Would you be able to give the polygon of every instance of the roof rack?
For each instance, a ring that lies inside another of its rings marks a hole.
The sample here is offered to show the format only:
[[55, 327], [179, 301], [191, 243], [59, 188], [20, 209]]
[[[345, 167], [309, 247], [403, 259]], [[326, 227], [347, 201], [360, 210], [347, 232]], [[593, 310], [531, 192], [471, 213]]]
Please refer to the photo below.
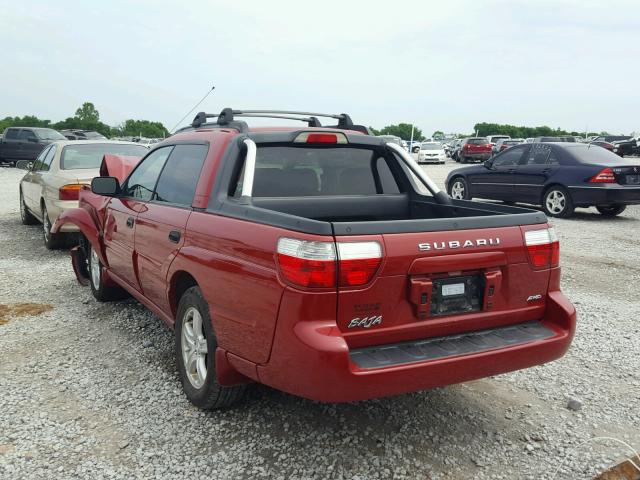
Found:
[[218, 114], [210, 114], [203, 112], [199, 112], [195, 117], [191, 124], [191, 128], [198, 128], [206, 124], [208, 119], [216, 118], [216, 125], [223, 127], [227, 127], [236, 128], [242, 132], [246, 132], [248, 129], [247, 123], [236, 121], [236, 117], [266, 118], [283, 119], [306, 122], [309, 127], [323, 127], [318, 117], [332, 118], [338, 120], [337, 125], [324, 127], [351, 130], [355, 130], [367, 134], [371, 133], [366, 127], [359, 125], [354, 125], [350, 116], [346, 113], [338, 114], [330, 114], [281, 110], [236, 110], [229, 108], [225, 108]]

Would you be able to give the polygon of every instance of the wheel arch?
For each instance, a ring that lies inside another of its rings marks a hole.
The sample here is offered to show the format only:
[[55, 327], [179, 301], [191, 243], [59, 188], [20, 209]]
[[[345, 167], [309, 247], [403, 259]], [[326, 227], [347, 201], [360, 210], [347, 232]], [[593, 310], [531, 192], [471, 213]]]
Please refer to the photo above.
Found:
[[553, 187], [560, 187], [564, 189], [570, 196], [572, 194], [571, 193], [566, 185], [563, 184], [557, 181], [553, 181], [555, 182], [551, 182], [543, 187], [541, 195], [539, 199], [539, 205], [543, 205], [544, 202], [544, 198], [548, 191]]
[[176, 317], [178, 306], [180, 299], [186, 290], [194, 286], [200, 286], [195, 278], [195, 277], [185, 270], [178, 270], [173, 273], [169, 283], [168, 298], [171, 311], [174, 318]]

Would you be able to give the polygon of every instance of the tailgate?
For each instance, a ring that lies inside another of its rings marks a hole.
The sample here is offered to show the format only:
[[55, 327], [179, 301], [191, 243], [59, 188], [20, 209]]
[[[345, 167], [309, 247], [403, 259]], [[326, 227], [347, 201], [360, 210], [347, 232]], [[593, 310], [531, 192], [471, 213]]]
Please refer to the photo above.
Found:
[[535, 270], [530, 266], [526, 247], [524, 243], [523, 228], [530, 229], [547, 228], [547, 224], [527, 227], [517, 226], [475, 230], [374, 235], [351, 237], [338, 237], [339, 241], [379, 241], [383, 248], [383, 262], [375, 279], [365, 288], [340, 288], [338, 294], [338, 326], [352, 348], [461, 333], [539, 319], [543, 316], [550, 273], [549, 269]]

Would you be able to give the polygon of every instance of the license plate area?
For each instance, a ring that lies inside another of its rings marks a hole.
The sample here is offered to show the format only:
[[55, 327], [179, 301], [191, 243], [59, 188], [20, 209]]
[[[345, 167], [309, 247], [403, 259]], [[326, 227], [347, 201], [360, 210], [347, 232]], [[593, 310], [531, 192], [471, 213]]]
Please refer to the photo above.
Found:
[[640, 185], [640, 175], [626, 175], [626, 184], [631, 185]]
[[477, 275], [471, 275], [441, 278], [436, 278], [432, 280], [432, 293], [430, 309], [430, 316], [432, 317], [472, 312], [482, 310], [485, 286], [485, 275], [475, 274]]

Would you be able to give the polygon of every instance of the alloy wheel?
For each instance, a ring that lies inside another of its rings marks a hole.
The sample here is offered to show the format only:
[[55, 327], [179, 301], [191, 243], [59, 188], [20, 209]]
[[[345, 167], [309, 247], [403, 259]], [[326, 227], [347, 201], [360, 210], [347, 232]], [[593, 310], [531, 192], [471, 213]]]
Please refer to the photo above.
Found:
[[90, 258], [90, 270], [91, 280], [95, 289], [100, 289], [101, 278], [100, 263], [96, 251], [91, 247]]
[[181, 333], [181, 342], [183, 362], [187, 377], [192, 386], [197, 389], [201, 388], [205, 383], [207, 376], [207, 360], [208, 348], [203, 326], [203, 320], [199, 311], [194, 307], [189, 307], [186, 311], [183, 318]]
[[565, 210], [566, 206], [566, 198], [563, 192], [556, 190], [552, 190], [547, 194], [545, 202], [548, 211], [556, 215], [561, 213]]
[[458, 180], [453, 183], [453, 184], [451, 188], [451, 197], [455, 199], [461, 200], [465, 198], [465, 185], [463, 181], [459, 180]]

